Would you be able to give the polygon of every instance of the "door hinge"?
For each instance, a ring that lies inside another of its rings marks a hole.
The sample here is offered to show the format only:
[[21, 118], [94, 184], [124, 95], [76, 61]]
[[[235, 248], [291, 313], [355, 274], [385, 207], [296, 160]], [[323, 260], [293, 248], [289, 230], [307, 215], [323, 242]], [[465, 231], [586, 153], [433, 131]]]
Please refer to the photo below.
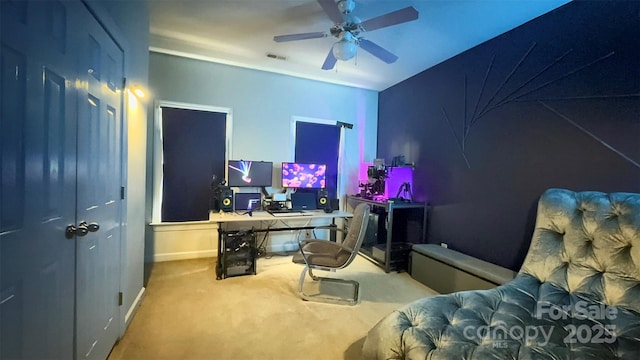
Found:
[[123, 305], [123, 292], [119, 292], [118, 295], [118, 305], [121, 306]]
[[125, 187], [121, 187], [120, 191], [121, 189], [120, 194], [121, 200], [124, 200], [125, 198]]

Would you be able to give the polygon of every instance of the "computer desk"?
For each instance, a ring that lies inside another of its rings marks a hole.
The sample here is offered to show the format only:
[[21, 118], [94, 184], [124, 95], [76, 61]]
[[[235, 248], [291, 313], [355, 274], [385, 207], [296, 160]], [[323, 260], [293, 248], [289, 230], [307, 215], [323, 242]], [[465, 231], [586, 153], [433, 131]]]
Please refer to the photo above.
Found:
[[[322, 225], [293, 226], [289, 226], [287, 222], [298, 221], [310, 221], [320, 219], [331, 219], [331, 226], [336, 226], [335, 221], [336, 218], [348, 218], [353, 216], [353, 213], [342, 211], [335, 211], [327, 213], [322, 210], [305, 210], [305, 215], [299, 215], [275, 216], [265, 211], [253, 211], [250, 216], [248, 213], [224, 212], [217, 212], [211, 211], [209, 215], [209, 222], [214, 222], [218, 224], [218, 243], [216, 271], [217, 279], [221, 279], [222, 271], [222, 259], [223, 237], [227, 231], [227, 225], [233, 224], [246, 223], [251, 224], [251, 232], [266, 232], [289, 231], [310, 230]], [[336, 241], [333, 237], [331, 240]]]

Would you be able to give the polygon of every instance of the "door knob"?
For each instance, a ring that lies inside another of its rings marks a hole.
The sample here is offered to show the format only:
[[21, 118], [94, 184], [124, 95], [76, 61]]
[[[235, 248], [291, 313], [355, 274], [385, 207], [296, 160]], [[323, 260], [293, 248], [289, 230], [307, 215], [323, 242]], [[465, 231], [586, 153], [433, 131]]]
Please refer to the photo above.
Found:
[[79, 227], [81, 227], [86, 228], [88, 232], [96, 232], [98, 231], [100, 227], [99, 224], [95, 223], [96, 222], [88, 224], [87, 223], [86, 221], [82, 221], [79, 225]]
[[84, 236], [88, 234], [89, 230], [87, 225], [86, 222], [81, 222], [77, 227], [76, 231], [76, 235], [80, 236]]
[[84, 236], [89, 232], [88, 227], [81, 224], [80, 225], [76, 227], [75, 225], [71, 224], [66, 227], [65, 232], [65, 236], [70, 239], [71, 238], [76, 235], [79, 236]]
[[67, 226], [65, 230], [65, 235], [67, 239], [73, 238], [73, 237], [76, 233], [77, 229], [75, 225], [71, 224]]
[[82, 221], [77, 227], [72, 224], [68, 225], [65, 230], [65, 236], [70, 239], [74, 236], [85, 236], [90, 232], [94, 232], [98, 231], [100, 227], [97, 223], [92, 223], [88, 224], [86, 221]]

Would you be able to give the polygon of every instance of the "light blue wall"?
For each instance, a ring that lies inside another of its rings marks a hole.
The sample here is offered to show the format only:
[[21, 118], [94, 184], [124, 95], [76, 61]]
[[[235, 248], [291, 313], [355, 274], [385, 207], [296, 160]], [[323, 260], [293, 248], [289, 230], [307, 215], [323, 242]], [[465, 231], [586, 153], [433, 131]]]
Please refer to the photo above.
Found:
[[[345, 130], [344, 160], [340, 180], [345, 194], [358, 192], [358, 166], [361, 161], [372, 161], [376, 153], [378, 95], [377, 91], [361, 89], [244, 68], [152, 52], [150, 56], [149, 69], [150, 89], [155, 100], [161, 100], [231, 108], [233, 117], [233, 128], [231, 157], [278, 162], [293, 160], [290, 139], [291, 118], [294, 116], [342, 121], [354, 124], [353, 130]], [[149, 124], [153, 123], [153, 111], [149, 111]]]

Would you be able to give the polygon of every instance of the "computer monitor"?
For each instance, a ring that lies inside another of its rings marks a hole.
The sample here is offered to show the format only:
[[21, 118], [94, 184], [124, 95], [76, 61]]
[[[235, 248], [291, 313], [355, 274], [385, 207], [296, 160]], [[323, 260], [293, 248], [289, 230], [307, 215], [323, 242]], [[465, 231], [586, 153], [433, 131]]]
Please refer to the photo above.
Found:
[[261, 193], [241, 193], [239, 192], [234, 194], [234, 211], [253, 211], [260, 210], [262, 205], [261, 203], [262, 196], [261, 198]]
[[301, 191], [297, 191], [290, 194], [291, 199], [291, 210], [317, 210], [317, 191], [305, 192]]
[[227, 185], [231, 187], [268, 187], [272, 186], [272, 180], [273, 164], [272, 162], [239, 160], [228, 160], [228, 180]]
[[297, 188], [316, 189], [325, 188], [326, 184], [326, 164], [310, 163], [282, 162], [282, 188]]

